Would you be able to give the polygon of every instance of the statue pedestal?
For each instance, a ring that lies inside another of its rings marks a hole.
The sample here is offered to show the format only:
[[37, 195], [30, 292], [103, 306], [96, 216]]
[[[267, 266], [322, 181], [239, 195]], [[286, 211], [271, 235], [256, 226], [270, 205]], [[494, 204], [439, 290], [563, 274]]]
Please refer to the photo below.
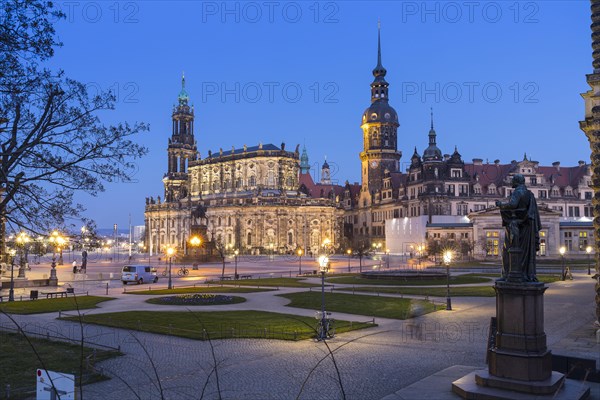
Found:
[[497, 331], [495, 337], [495, 346], [488, 351], [488, 365], [489, 377], [481, 378], [479, 384], [531, 393], [542, 394], [553, 393], [559, 388], [564, 376], [552, 379], [552, 358], [551, 353], [546, 346], [546, 336], [544, 331], [543, 306], [543, 297], [546, 287], [543, 283], [526, 283], [496, 282], [495, 288], [496, 292]]
[[[563, 388], [565, 378], [563, 374], [552, 371], [552, 356], [546, 345], [546, 336], [544, 330], [544, 320], [543, 297], [546, 287], [542, 282], [511, 282], [518, 279], [512, 268], [507, 281], [495, 282], [497, 331], [494, 336], [494, 343], [488, 351], [488, 369], [475, 372], [454, 382], [451, 387], [453, 391], [466, 399], [526, 399], [531, 398], [576, 399], [584, 399], [589, 392], [589, 388], [580, 385], [581, 390], [575, 393], [571, 390], [567, 391]], [[471, 384], [474, 378], [476, 385]]]

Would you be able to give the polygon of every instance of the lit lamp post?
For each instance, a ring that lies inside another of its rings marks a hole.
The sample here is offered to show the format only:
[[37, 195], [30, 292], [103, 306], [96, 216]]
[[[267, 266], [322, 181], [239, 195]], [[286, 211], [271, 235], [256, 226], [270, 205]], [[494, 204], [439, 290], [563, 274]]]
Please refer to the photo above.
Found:
[[16, 254], [16, 253], [15, 249], [11, 249], [7, 251], [10, 258], [11, 277], [10, 278], [9, 300], [9, 302], [13, 302], [14, 300], [14, 258]]
[[172, 258], [175, 253], [175, 249], [172, 247], [167, 247], [166, 249], [166, 253], [169, 259], [168, 278], [168, 289], [172, 289]]
[[299, 257], [299, 270], [298, 275], [302, 275], [302, 267], [301, 260], [303, 252], [303, 250], [302, 249], [298, 249], [297, 253]]
[[235, 267], [234, 274], [234, 279], [237, 280], [238, 280], [238, 270], [237, 272], [238, 258], [239, 251], [237, 248], [234, 252]]
[[565, 274], [565, 260], [564, 256], [566, 252], [566, 248], [565, 246], [561, 246], [559, 249], [559, 252], [561, 256], [561, 266], [562, 270], [561, 275], [561, 280], [563, 280], [564, 281], [566, 277]]
[[25, 278], [25, 265], [27, 261], [26, 258], [26, 254], [27, 252], [26, 247], [30, 240], [30, 237], [24, 232], [20, 232], [16, 238], [16, 242], [20, 249], [20, 254], [19, 271], [18, 278]]
[[352, 251], [353, 250], [349, 249], [347, 250], [348, 258], [348, 272], [351, 272], [351, 268], [350, 263]]
[[320, 331], [320, 336], [317, 340], [325, 340], [327, 336], [326, 330], [324, 329], [326, 325], [325, 298], [324, 282], [325, 274], [328, 268], [329, 259], [327, 255], [323, 255], [318, 258], [322, 281], [321, 318], [321, 325], [322, 329]]
[[586, 252], [588, 256], [588, 275], [591, 275], [591, 258], [592, 246], [587, 246], [586, 248]]
[[59, 265], [62, 265], [62, 250], [61, 246], [63, 245], [65, 241], [63, 237], [59, 233], [57, 230], [53, 231], [48, 239], [53, 248], [53, 254], [50, 274], [49, 283], [50, 286], [54, 286], [58, 285], [58, 279], [56, 273], [56, 253], [59, 249], [61, 256], [59, 260]]
[[196, 261], [194, 264], [195, 269], [197, 269], [198, 261], [198, 249], [202, 242], [201, 238], [200, 237], [195, 235], [190, 240], [190, 244], [195, 250], [195, 257]]
[[451, 250], [448, 250], [444, 252], [443, 257], [444, 262], [446, 266], [447, 274], [447, 299], [446, 297], [447, 303], [446, 310], [448, 311], [452, 311], [450, 292], [450, 288], [449, 284], [450, 280], [450, 272], [449, 267], [452, 260], [453, 255]]

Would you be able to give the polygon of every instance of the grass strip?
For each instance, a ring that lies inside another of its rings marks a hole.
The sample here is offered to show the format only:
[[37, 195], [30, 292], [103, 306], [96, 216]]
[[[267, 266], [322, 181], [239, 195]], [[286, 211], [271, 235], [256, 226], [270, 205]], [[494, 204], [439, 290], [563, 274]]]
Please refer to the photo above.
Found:
[[217, 286], [212, 286], [192, 287], [183, 287], [171, 289], [146, 290], [138, 291], [127, 291], [126, 294], [147, 295], [155, 295], [178, 294], [203, 293], [249, 293], [271, 291], [276, 290], [274, 289], [245, 287]]
[[[392, 297], [385, 297], [362, 295], [356, 295], [345, 293], [325, 293], [325, 303], [327, 311], [362, 315], [370, 317], [379, 317], [397, 319], [408, 319], [440, 309], [441, 308], [428, 301], [415, 299], [403, 299]], [[292, 301], [286, 306], [310, 309], [320, 309], [321, 305], [321, 293], [317, 291], [311, 292], [302, 292], [278, 295]]]
[[[421, 286], [444, 285], [446, 284], [446, 278], [412, 279], [408, 278], [388, 279], [370, 279], [362, 277], [358, 274], [337, 277], [326, 278], [326, 281], [333, 284], [345, 284], [368, 285], [398, 285]], [[450, 283], [452, 285], [457, 285], [472, 284], [490, 282], [490, 278], [482, 274], [465, 274], [461, 275], [451, 276]]]
[[[0, 345], [0, 386], [5, 396], [4, 389], [10, 384], [10, 399], [35, 398], [36, 382], [36, 370], [43, 367], [28, 342], [21, 334], [1, 332]], [[77, 383], [80, 371], [81, 349], [80, 344], [71, 344], [29, 337], [29, 338], [47, 369], [75, 375]], [[84, 385], [108, 379], [106, 376], [96, 373], [91, 367], [98, 362], [121, 355], [119, 352], [94, 349], [84, 346], [83, 357], [89, 359], [85, 360], [82, 381]]]
[[[343, 291], [350, 291], [368, 293], [395, 294], [398, 295], [416, 295], [438, 297], [446, 297], [446, 288], [438, 287], [434, 288], [428, 287], [375, 287], [360, 286], [362, 287], [348, 288], [340, 288], [334, 290]], [[495, 292], [492, 286], [450, 287], [450, 293], [452, 297], [460, 297], [464, 296], [469, 297], [491, 297], [495, 296]]]
[[[149, 311], [124, 312], [87, 315], [82, 317], [83, 322], [87, 323], [146, 332], [183, 337], [197, 340], [242, 338], [294, 340], [314, 338], [317, 323], [314, 318], [294, 315], [259, 311], [230, 311], [198, 312], [193, 311], [171, 312]], [[373, 324], [335, 320], [335, 328], [338, 333], [375, 326]], [[77, 321], [78, 317], [67, 317], [62, 319]]]
[[33, 314], [54, 312], [63, 311], [67, 311], [79, 309], [84, 309], [97, 308], [97, 304], [106, 301], [115, 299], [111, 297], [89, 296], [72, 296], [70, 297], [52, 299], [42, 299], [26, 301], [10, 302], [0, 304], [0, 311], [13, 314]]
[[[227, 280], [221, 283], [227, 285], [254, 286], [261, 287], [301, 287], [299, 288], [308, 287], [317, 287], [321, 284], [304, 282], [305, 279], [299, 278], [263, 278], [261, 279], [249, 279], [231, 280]], [[222, 282], [216, 280], [214, 281], [207, 282], [213, 284]]]

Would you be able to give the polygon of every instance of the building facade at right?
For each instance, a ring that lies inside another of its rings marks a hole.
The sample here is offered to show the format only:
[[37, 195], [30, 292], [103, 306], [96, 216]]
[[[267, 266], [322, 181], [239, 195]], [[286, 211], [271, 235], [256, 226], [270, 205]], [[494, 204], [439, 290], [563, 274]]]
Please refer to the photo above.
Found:
[[555, 162], [550, 166], [544, 166], [524, 155], [521, 160], [502, 163], [499, 159], [492, 162], [474, 159], [469, 164], [464, 161], [457, 147], [445, 154], [437, 145], [437, 136], [432, 109], [426, 145], [421, 154], [416, 146], [405, 171], [399, 167], [402, 154], [398, 149], [401, 134], [399, 116], [390, 103], [390, 85], [386, 80], [387, 70], [383, 67], [380, 39], [378, 36], [377, 64], [372, 72], [374, 79], [371, 85], [371, 104], [363, 113], [361, 123], [363, 148], [359, 156], [361, 163], [361, 183], [346, 183], [338, 205], [344, 209], [344, 234], [350, 243], [367, 240], [378, 248], [394, 253], [413, 254], [425, 251], [430, 254], [432, 249], [423, 250], [424, 247], [441, 246], [450, 241], [464, 253], [480, 257], [501, 257], [504, 231], [495, 201], [509, 197], [512, 192], [511, 180], [516, 173], [525, 176], [527, 187], [535, 194], [542, 214], [543, 228], [540, 234], [540, 256], [558, 256], [560, 247], [565, 246], [568, 255], [585, 255], [588, 245], [593, 243], [592, 212], [593, 191], [591, 187], [592, 171], [588, 163], [581, 161], [575, 166], [561, 166], [560, 162]]

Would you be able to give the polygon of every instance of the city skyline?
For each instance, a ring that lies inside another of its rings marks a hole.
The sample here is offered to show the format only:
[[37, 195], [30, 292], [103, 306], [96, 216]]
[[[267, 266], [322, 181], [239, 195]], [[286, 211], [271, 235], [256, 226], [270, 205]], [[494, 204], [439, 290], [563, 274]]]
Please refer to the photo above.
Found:
[[[267, 143], [307, 146], [311, 165], [321, 165], [325, 157], [332, 168], [332, 179], [340, 183], [360, 181], [361, 114], [370, 105], [371, 70], [376, 66], [377, 20], [382, 19], [382, 59], [390, 86], [390, 103], [399, 114], [398, 148], [403, 154], [400, 164], [403, 172], [415, 147], [421, 153], [426, 146], [430, 110], [433, 106], [439, 148], [445, 153], [453, 152], [455, 144], [467, 163], [473, 158], [505, 163], [522, 158], [509, 142], [523, 139], [528, 157], [546, 165], [559, 160], [565, 167], [589, 158], [589, 145], [577, 126], [583, 115], [581, 93], [587, 90], [583, 76], [591, 71], [589, 37], [589, 7], [586, 2], [520, 3], [511, 4], [486, 2], [477, 7], [459, 2], [350, 3], [342, 2], [308, 3], [282, 2], [270, 9], [262, 3], [229, 3], [205, 2], [129, 2], [114, 4], [97, 2], [57, 3], [68, 17], [57, 25], [57, 33], [64, 44], [52, 62], [73, 77], [87, 83], [90, 92], [99, 88], [117, 90], [117, 110], [101, 115], [108, 121], [147, 121], [152, 129], [139, 140], [150, 148], [150, 154], [137, 162], [138, 168], [133, 184], [107, 184], [107, 191], [94, 198], [81, 194], [77, 197], [89, 210], [84, 214], [97, 220], [99, 227], [126, 226], [131, 213], [133, 225], [142, 224], [144, 197], [163, 195], [162, 178], [167, 169], [166, 147], [170, 132], [172, 107], [180, 89], [181, 74], [185, 70], [187, 90], [196, 113], [195, 134], [201, 158], [215, 151]], [[559, 23], [572, 29], [556, 29]]]

